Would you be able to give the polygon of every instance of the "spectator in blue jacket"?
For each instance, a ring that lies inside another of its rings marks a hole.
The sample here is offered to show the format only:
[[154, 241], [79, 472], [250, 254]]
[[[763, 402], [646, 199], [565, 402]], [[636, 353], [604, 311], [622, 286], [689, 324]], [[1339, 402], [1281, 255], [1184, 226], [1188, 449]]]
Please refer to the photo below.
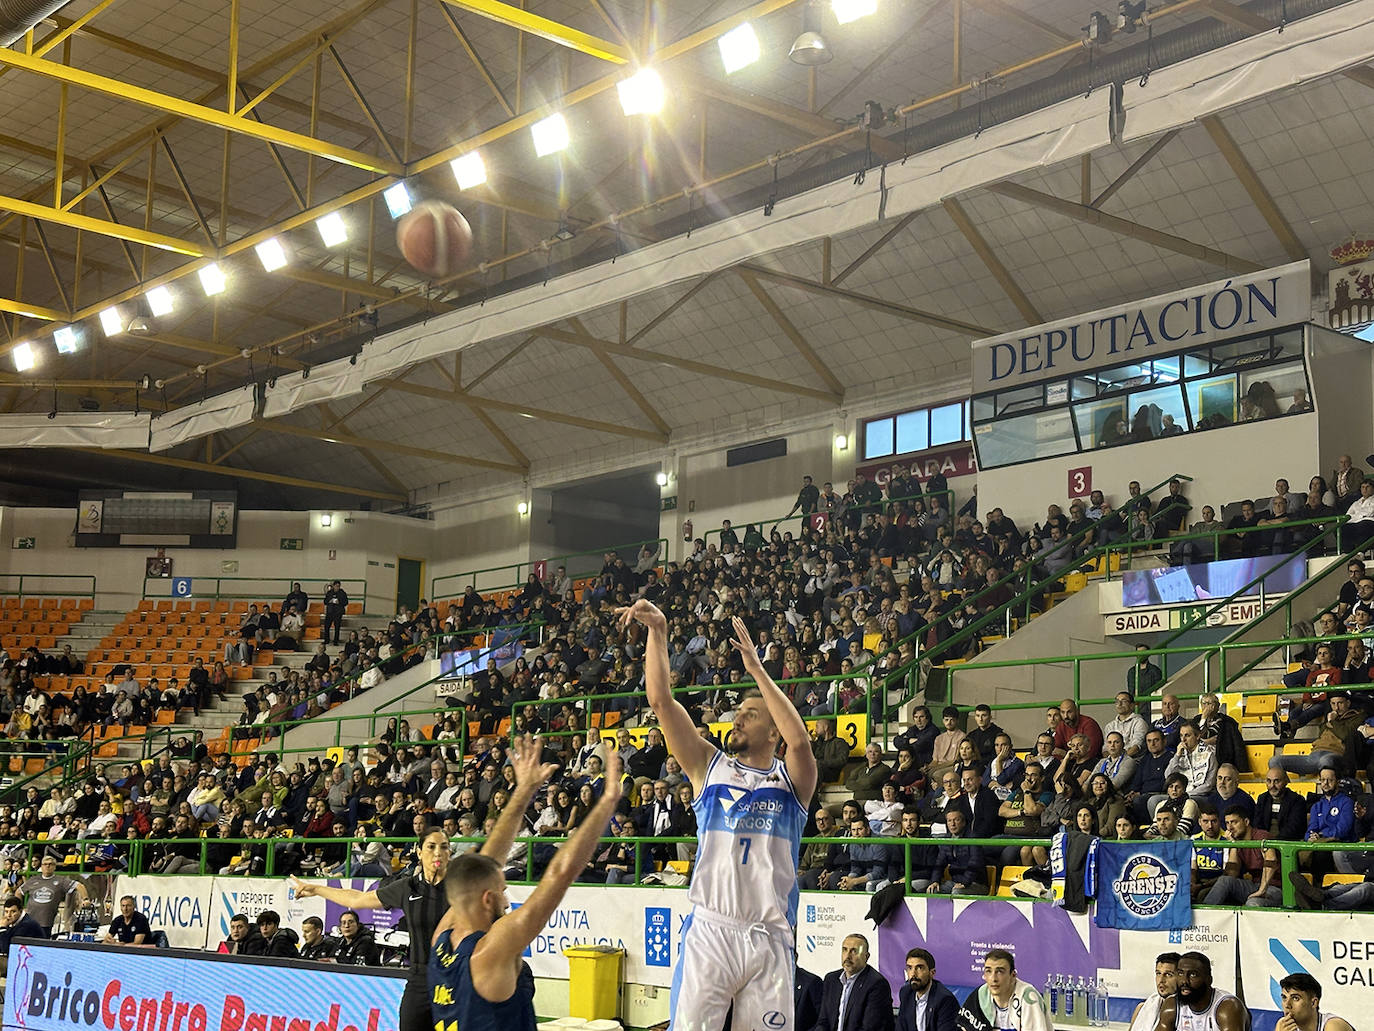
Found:
[[1312, 842], [1345, 842], [1354, 840], [1354, 800], [1338, 788], [1339, 780], [1336, 769], [1328, 766], [1319, 771], [1317, 782], [1318, 790], [1316, 798], [1309, 810], [1306, 840]]
[[[913, 879], [913, 890], [929, 893], [984, 895], [988, 893], [987, 875], [983, 852], [979, 846], [959, 845], [955, 839], [939, 847], [935, 862], [923, 882]], [[966, 836], [966, 819], [962, 809], [952, 805], [945, 811], [945, 820], [950, 840]]]
[[865, 890], [871, 893], [885, 887], [895, 879], [901, 879], [903, 867], [900, 850], [882, 843], [883, 839], [873, 835], [867, 819], [860, 815], [850, 820], [849, 828], [850, 836], [856, 840], [855, 844], [847, 846], [849, 865], [848, 873], [840, 878], [838, 884], [839, 889], [846, 891]]
[[1145, 735], [1145, 751], [1138, 757], [1134, 775], [1125, 796], [1136, 816], [1137, 823], [1147, 823], [1153, 819], [1154, 806], [1165, 794], [1164, 782], [1167, 768], [1172, 757], [1167, 748], [1164, 732], [1154, 727]]

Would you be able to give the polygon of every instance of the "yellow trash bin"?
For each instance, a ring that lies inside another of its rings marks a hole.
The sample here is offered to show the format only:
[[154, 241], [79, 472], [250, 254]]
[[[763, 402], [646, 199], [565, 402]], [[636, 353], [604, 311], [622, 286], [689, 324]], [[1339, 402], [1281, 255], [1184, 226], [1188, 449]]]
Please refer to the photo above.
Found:
[[621, 974], [624, 950], [613, 946], [580, 946], [563, 950], [569, 961], [569, 1016], [588, 1020], [616, 1019], [618, 1015]]

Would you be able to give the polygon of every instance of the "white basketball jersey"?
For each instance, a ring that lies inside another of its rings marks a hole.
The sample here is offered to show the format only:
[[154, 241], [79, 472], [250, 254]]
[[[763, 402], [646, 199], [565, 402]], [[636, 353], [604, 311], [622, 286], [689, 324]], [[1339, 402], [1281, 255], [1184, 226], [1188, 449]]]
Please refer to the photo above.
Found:
[[751, 768], [719, 752], [709, 762], [705, 780], [692, 806], [697, 816], [699, 848], [689, 891], [690, 902], [734, 922], [795, 928], [798, 895], [797, 872], [801, 839], [808, 814], [797, 798], [783, 761], [775, 758], [767, 769]]
[[[1205, 1011], [1198, 1013], [1190, 1006], [1179, 1000], [1176, 1009], [1176, 1031], [1219, 1031], [1219, 1025], [1216, 1018], [1216, 1012], [1221, 1003], [1228, 999], [1236, 999], [1234, 995], [1213, 986], [1211, 1003]], [[1242, 1005], [1242, 1011], [1245, 1016], [1245, 1027], [1248, 1031], [1250, 1024], [1249, 1010]]]

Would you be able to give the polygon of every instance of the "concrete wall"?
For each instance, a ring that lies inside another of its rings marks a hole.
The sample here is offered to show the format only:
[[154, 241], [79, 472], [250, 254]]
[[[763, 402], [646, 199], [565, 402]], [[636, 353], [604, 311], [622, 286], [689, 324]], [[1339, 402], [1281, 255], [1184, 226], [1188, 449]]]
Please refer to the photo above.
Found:
[[[1109, 500], [1118, 505], [1128, 496], [1127, 484], [1135, 479], [1146, 489], [1176, 472], [1195, 477], [1184, 489], [1197, 514], [1203, 504], [1210, 504], [1220, 513], [1223, 504], [1244, 498], [1272, 496], [1274, 478], [1287, 477], [1294, 491], [1304, 488], [1312, 475], [1333, 464], [1320, 454], [1317, 414], [1311, 413], [1130, 445], [1086, 454], [1078, 454], [978, 472], [980, 511], [1000, 506], [1023, 530], [1044, 519], [1049, 502], [1068, 506], [1068, 470], [1089, 467], [1092, 487], [1103, 490]], [[1368, 403], [1360, 408], [1367, 425]], [[1368, 376], [1362, 382], [1368, 390]]]

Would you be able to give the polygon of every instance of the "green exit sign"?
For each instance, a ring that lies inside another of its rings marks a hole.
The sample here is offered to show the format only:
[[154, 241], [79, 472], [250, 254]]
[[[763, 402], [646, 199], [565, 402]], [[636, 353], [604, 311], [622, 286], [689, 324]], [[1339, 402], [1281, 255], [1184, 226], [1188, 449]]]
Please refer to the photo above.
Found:
[[13, 541], [13, 549], [18, 550], [32, 550], [36, 548], [36, 541], [35, 537], [29, 536], [27, 537], [16, 537]]
[[280, 550], [298, 551], [303, 550], [304, 543], [302, 538], [280, 538]]
[[661, 498], [661, 511], [669, 511], [677, 509], [678, 497], [675, 495]]

